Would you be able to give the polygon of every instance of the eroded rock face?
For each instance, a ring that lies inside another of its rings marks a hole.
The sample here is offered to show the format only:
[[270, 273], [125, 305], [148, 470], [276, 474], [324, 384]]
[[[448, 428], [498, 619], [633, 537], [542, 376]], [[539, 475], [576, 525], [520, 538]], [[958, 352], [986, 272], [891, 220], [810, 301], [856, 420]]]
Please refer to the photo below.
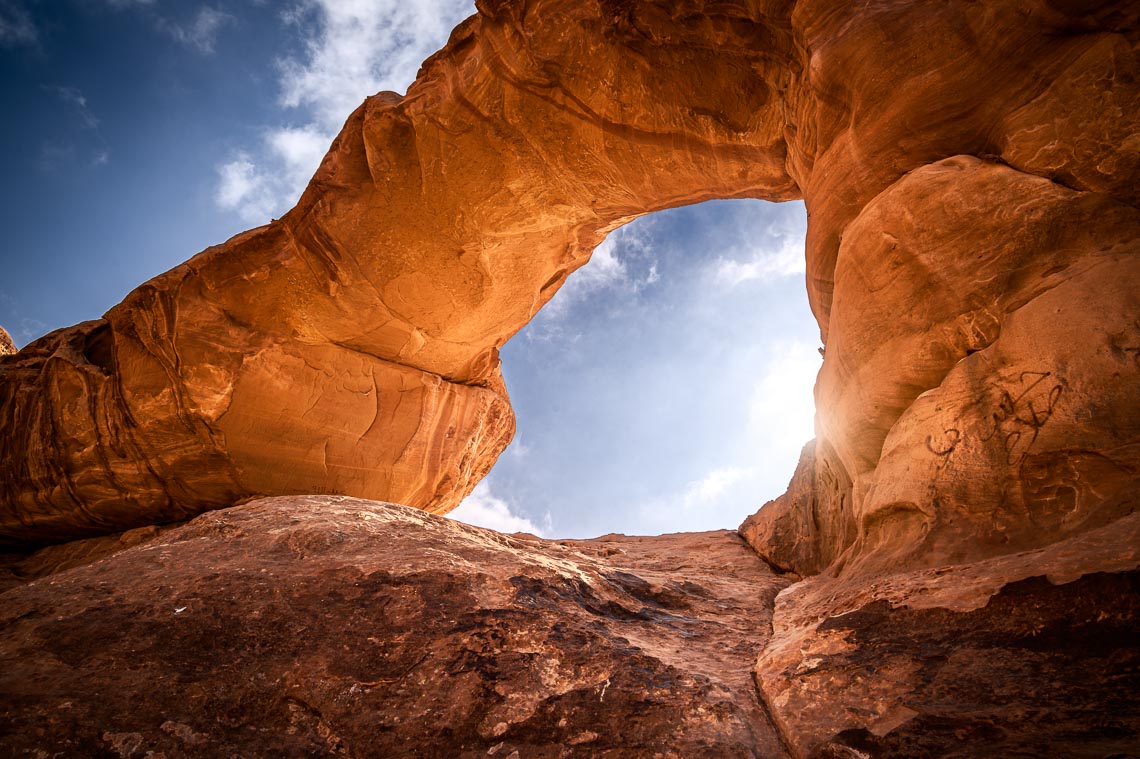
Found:
[[[872, 572], [1024, 547], [1126, 514], [1136, 467], [1137, 322], [1137, 151], [1136, 9], [1126, 3], [1072, 6], [1037, 2], [937, 7], [898, 3], [731, 2], [713, 12], [680, 2], [590, 3], [548, 0], [540, 8], [488, 0], [425, 65], [406, 98], [382, 92], [353, 113], [296, 209], [269, 226], [242, 235], [141, 286], [103, 319], [44, 337], [3, 364], [5, 498], [0, 533], [15, 541], [45, 541], [179, 519], [256, 494], [331, 492], [382, 498], [442, 513], [459, 503], [510, 439], [513, 422], [498, 371], [497, 348], [533, 315], [610, 228], [650, 210], [715, 197], [805, 198], [809, 209], [809, 290], [828, 351], [817, 390], [820, 441], [814, 497], [824, 528], [800, 571], [815, 571], [849, 552]], [[760, 520], [796, 519], [777, 502]]]
[[778, 596], [772, 638], [754, 667], [758, 683], [794, 756], [849, 757], [853, 749], [871, 757], [1132, 756], [1140, 742], [1140, 644], [1133, 633], [1140, 610], [1140, 513], [1037, 550], [1011, 553], [978, 561], [883, 574], [877, 577], [824, 573], [794, 584]]
[[467, 757], [503, 756], [774, 757], [786, 755], [752, 684], [750, 667], [769, 636], [774, 596], [791, 582], [769, 570], [737, 535], [729, 531], [650, 538], [605, 537], [589, 541], [550, 541], [497, 534], [408, 508], [339, 497], [271, 498], [209, 514], [86, 565], [51, 574], [0, 594], [0, 743], [6, 756], [39, 751], [70, 755], [260, 756]]
[[[1125, 755], [1137, 745], [1134, 622], [1140, 439], [1140, 71], [1140, 12], [1135, 3], [1023, 0], [989, 3], [765, 1], [484, 0], [403, 97], [381, 92], [353, 113], [297, 207], [281, 220], [239, 236], [146, 283], [101, 319], [51, 334], [0, 361], [0, 539], [26, 545], [183, 519], [260, 494], [330, 492], [384, 499], [443, 513], [468, 493], [509, 440], [513, 423], [498, 369], [497, 349], [544, 304], [608, 231], [644, 212], [716, 197], [803, 198], [808, 206], [807, 285], [826, 351], [816, 388], [817, 430], [786, 495], [762, 508], [741, 531], [770, 564], [805, 577], [779, 596], [772, 634], [752, 672], [793, 756], [1042, 754], [1059, 745], [1074, 755]], [[547, 564], [561, 549], [508, 543], [539, 581], [526, 593], [460, 561], [464, 581], [441, 586], [471, 609], [527, 608], [493, 633], [532, 629], [533, 612], [555, 633], [564, 619], [604, 670], [639, 660], [583, 620], [596, 603]], [[304, 669], [290, 670], [275, 649], [265, 657], [282, 679], [239, 707], [201, 691], [198, 708], [227, 716], [252, 707], [304, 746], [357, 745], [329, 726], [344, 675], [333, 656], [307, 662], [309, 695], [280, 707]], [[23, 725], [113, 723], [112, 716], [55, 717], [51, 683], [88, 665], [35, 658], [36, 646], [52, 646], [48, 612], [77, 602], [40, 584], [9, 592], [33, 605], [12, 619], [5, 647], [50, 683], [45, 691], [20, 691]], [[411, 581], [388, 567], [391, 582], [368, 592], [418, 621], [429, 659], [396, 658], [438, 683], [451, 663], [440, 640], [499, 662], [522, 643], [502, 637], [475, 653], [458, 605], [432, 617], [394, 588], [436, 587], [435, 569]], [[146, 556], [175, 573], [156, 551], [166, 534], [92, 566], [55, 575], [98, 596], [84, 577], [118, 567], [99, 593], [145, 617], [179, 596], [171, 586], [129, 584]], [[733, 755], [762, 733], [737, 685], [726, 685], [716, 731], [701, 716], [685, 745]], [[692, 678], [674, 704], [635, 727], [643, 749], [729, 677]], [[515, 704], [542, 676], [519, 674], [498, 692], [477, 673], [460, 703]], [[559, 752], [594, 732], [547, 704], [520, 723], [520, 740], [567, 718]], [[450, 710], [451, 744], [492, 749], [482, 717]], [[100, 613], [122, 623], [114, 604], [52, 632], [75, 643], [109, 636]], [[424, 719], [443, 702], [421, 682], [369, 705], [402, 704]], [[111, 747], [163, 746], [158, 728], [107, 729]], [[210, 681], [212, 664], [172, 663], [189, 683]], [[296, 573], [297, 553], [244, 566]], [[189, 574], [208, 598], [226, 597], [215, 577]], [[258, 586], [235, 568], [224, 576], [255, 600]], [[37, 559], [39, 571], [74, 561], [69, 549]], [[728, 634], [747, 647], [767, 634], [732, 625]], [[634, 591], [609, 578], [604, 592], [616, 605]], [[472, 539], [460, 530], [440, 539], [442, 555]], [[195, 736], [204, 731], [179, 718], [165, 734]], [[358, 557], [328, 560], [354, 578]], [[565, 692], [583, 693], [597, 682], [580, 680]], [[516, 560], [486, 548], [490, 564]]]
[[48, 335], [0, 367], [0, 414], [5, 426], [0, 535], [13, 542], [52, 541], [181, 518], [256, 494], [339, 493], [382, 499], [445, 513], [482, 478], [512, 435], [513, 423], [498, 368], [497, 349], [530, 319], [608, 231], [646, 211], [718, 197], [799, 198], [787, 168], [779, 92], [787, 84], [790, 33], [776, 3], [763, 10], [744, 6], [709, 16], [647, 5], [634, 18], [631, 8], [559, 0], [541, 9], [491, 2], [454, 32], [449, 47], [428, 61], [406, 97], [381, 92], [352, 114], [297, 207], [278, 222], [236, 237], [141, 286], [100, 320]]
[[17, 350], [13, 341], [9, 333], [0, 326], [0, 356], [14, 354]]
[[268, 498], [201, 516], [184, 525], [52, 546], [12, 563], [0, 606], [0, 743], [7, 754], [219, 756], [258, 755], [629, 757], [849, 757], [1126, 756], [1140, 742], [1139, 617], [1140, 514], [1049, 548], [960, 566], [900, 574], [840, 590], [824, 575], [801, 581], [774, 573], [732, 532], [566, 541], [500, 535], [404, 507], [340, 497]]

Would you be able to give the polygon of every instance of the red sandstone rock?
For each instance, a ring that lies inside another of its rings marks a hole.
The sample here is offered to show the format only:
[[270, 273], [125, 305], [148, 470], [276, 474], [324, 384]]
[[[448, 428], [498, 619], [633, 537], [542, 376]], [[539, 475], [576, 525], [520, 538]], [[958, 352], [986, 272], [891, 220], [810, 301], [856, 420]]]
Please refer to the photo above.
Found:
[[[824, 566], [883, 526], [896, 554], [876, 563], [937, 563], [974, 535], [962, 498], [985, 504], [1019, 490], [1074, 493], [1081, 522], [1110, 519], [1128, 509], [1115, 494], [1136, 469], [1133, 394], [1116, 390], [1136, 382], [1134, 302], [1137, 221], [1136, 9], [1126, 2], [1073, 7], [1044, 2], [941, 6], [813, 0], [730, 3], [713, 12], [684, 4], [546, 1], [540, 9], [495, 0], [458, 28], [447, 47], [428, 61], [406, 98], [382, 92], [353, 113], [297, 207], [277, 223], [239, 236], [144, 284], [102, 319], [38, 340], [0, 368], [5, 491], [0, 531], [9, 541], [47, 541], [173, 520], [257, 494], [332, 492], [386, 499], [444, 513], [469, 492], [510, 438], [513, 423], [497, 368], [497, 348], [534, 314], [609, 229], [643, 212], [714, 197], [805, 198], [809, 209], [809, 290], [828, 350], [818, 389], [821, 458], [834, 484], [813, 496], [826, 528], [816, 564]], [[1014, 507], [1000, 522], [997, 552], [1050, 538]], [[1025, 341], [1104, 346], [1104, 359], [1067, 373], [1075, 357]], [[1096, 299], [1098, 314], [1047, 316], [1050, 296], [1071, 305]], [[961, 491], [980, 471], [1002, 472], [989, 489]], [[956, 394], [939, 386], [969, 369], [971, 389]], [[1044, 377], [1044, 398], [1021, 396], [1032, 377]], [[1031, 427], [1015, 421], [1033, 403]], [[953, 517], [930, 528], [934, 511]], [[1010, 418], [985, 429], [996, 412]]]
[[20, 576], [0, 599], [0, 744], [7, 754], [216, 756], [221, 755], [488, 756], [665, 756], [843, 757], [1124, 756], [1140, 742], [1139, 589], [1140, 514], [1039, 551], [844, 585], [822, 575], [800, 582], [771, 573], [739, 537], [727, 532], [566, 542], [500, 535], [403, 507], [336, 497], [272, 498], [202, 516], [180, 527], [49, 547], [12, 564]]
[[100, 320], [49, 335], [0, 368], [0, 418], [5, 420], [0, 538], [41, 543], [182, 518], [256, 494], [339, 493], [384, 499], [445, 513], [473, 488], [511, 438], [513, 424], [498, 369], [497, 349], [530, 319], [608, 231], [646, 211], [718, 197], [799, 198], [787, 171], [778, 93], [787, 84], [790, 34], [776, 4], [708, 16], [648, 6], [635, 22], [628, 8], [558, 1], [524, 19], [522, 4], [490, 3], [453, 33], [449, 47], [428, 61], [406, 97], [381, 92], [352, 114], [296, 208], [269, 226], [242, 234], [139, 287]]
[[[101, 319], [54, 333], [0, 361], [0, 538], [26, 545], [186, 518], [254, 495], [331, 492], [381, 498], [444, 513], [472, 488], [509, 440], [513, 424], [497, 367], [497, 349], [545, 303], [606, 232], [644, 212], [716, 197], [804, 198], [808, 208], [807, 287], [827, 350], [816, 388], [817, 430], [786, 495], [764, 507], [741, 528], [761, 557], [807, 577], [779, 597], [772, 639], [755, 663], [756, 682], [794, 756], [1128, 755], [1137, 745], [1135, 550], [1140, 438], [1140, 70], [1140, 12], [1135, 3], [1008, 0], [993, 3], [689, 2], [484, 0], [403, 98], [382, 92], [353, 113], [298, 206], [276, 223], [238, 236], [143, 285]], [[29, 668], [57, 666], [35, 653], [62, 639], [89, 646], [123, 619], [115, 608], [70, 619], [58, 638], [34, 637], [48, 616], [15, 617], [0, 641]], [[151, 615], [164, 586], [131, 585], [147, 545], [111, 556], [107, 593], [125, 608]], [[57, 717], [55, 676], [20, 686], [22, 736], [61, 719], [74, 731], [112, 717]], [[118, 670], [131, 646], [147, 640], [152, 662], [178, 653], [168, 639], [137, 629], [93, 669], [90, 681], [144, 689], [150, 684]], [[696, 722], [692, 746], [745, 747], [750, 708], [734, 684], [721, 733]], [[594, 603], [565, 593], [537, 558], [536, 597], [559, 599], [540, 625], [550, 631]], [[297, 746], [340, 746], [321, 709], [297, 702]], [[283, 701], [213, 702], [202, 684], [201, 713], [241, 715], [256, 707], [284, 726]], [[415, 609], [405, 635], [445, 649], [456, 630]], [[462, 704], [519, 700], [534, 681], [520, 674], [498, 691], [452, 691]], [[690, 688], [677, 707], [636, 724], [650, 744], [698, 699]], [[153, 730], [113, 729], [106, 745], [121, 752], [161, 743]], [[16, 571], [39, 573], [111, 542], [17, 561]], [[306, 664], [323, 705], [339, 672], [329, 653]], [[44, 608], [80, 608], [75, 585], [51, 592], [42, 582], [8, 594], [43, 593]], [[505, 639], [538, 623], [513, 616], [480, 656], [506, 657]], [[449, 747], [486, 739], [463, 712]], [[442, 597], [488, 581], [478, 561]], [[216, 683], [216, 669], [177, 660], [192, 682]], [[297, 566], [249, 553], [247, 565], [296, 574]], [[610, 666], [641, 666], [608, 647], [588, 650]], [[765, 635], [735, 627], [722, 638], [750, 646]], [[432, 662], [417, 695], [444, 680]], [[178, 741], [203, 731], [172, 720]], [[372, 703], [381, 713], [404, 697], [394, 693]], [[243, 649], [257, 663], [261, 637]], [[498, 598], [524, 603], [501, 583]], [[90, 566], [54, 576], [85, 578]]]
[[68, 756], [164, 754], [168, 756], [551, 757], [777, 757], [785, 754], [756, 694], [749, 669], [770, 633], [773, 598], [790, 582], [772, 573], [737, 535], [729, 531], [648, 538], [609, 536], [589, 541], [547, 541], [527, 536], [505, 536], [399, 506], [335, 497], [272, 498], [210, 514], [84, 565], [50, 574], [0, 594], [0, 745], [6, 755], [64, 752]]
[[1134, 634], [1140, 613], [1140, 514], [1132, 514], [1107, 526], [1037, 549], [961, 564], [867, 576], [822, 573], [789, 587], [777, 600], [773, 637], [754, 667], [758, 683], [794, 756], [847, 757], [852, 748], [873, 757], [1094, 756], [1130, 755], [1140, 743], [1140, 647]]

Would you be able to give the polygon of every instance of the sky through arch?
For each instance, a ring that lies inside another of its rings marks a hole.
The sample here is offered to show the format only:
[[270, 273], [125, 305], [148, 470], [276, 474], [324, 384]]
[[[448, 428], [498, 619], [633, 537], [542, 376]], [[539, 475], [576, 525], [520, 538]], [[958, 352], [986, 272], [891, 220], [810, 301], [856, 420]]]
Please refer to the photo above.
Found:
[[612, 233], [553, 299], [501, 352], [504, 374], [517, 418], [517, 437], [476, 492], [451, 515], [457, 519], [509, 531], [528, 531], [556, 537], [586, 537], [611, 532], [637, 534], [731, 528], [785, 489], [803, 444], [813, 436], [812, 386], [820, 364], [817, 328], [808, 306], [804, 281], [805, 211], [801, 202], [776, 204], [755, 200], [724, 200], [664, 211], [642, 217]]

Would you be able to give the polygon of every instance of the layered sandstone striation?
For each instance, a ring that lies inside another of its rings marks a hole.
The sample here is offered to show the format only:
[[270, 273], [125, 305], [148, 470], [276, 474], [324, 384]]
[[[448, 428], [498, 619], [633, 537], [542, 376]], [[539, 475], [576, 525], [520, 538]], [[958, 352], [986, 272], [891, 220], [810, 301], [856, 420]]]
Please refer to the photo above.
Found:
[[[1127, 754], [1138, 743], [1134, 642], [1140, 445], [1140, 92], [1140, 12], [1135, 3], [1017, 0], [989, 3], [778, 1], [483, 0], [403, 97], [381, 92], [353, 112], [296, 209], [143, 285], [101, 319], [54, 333], [0, 360], [0, 538], [24, 546], [178, 520], [260, 495], [334, 493], [390, 500], [442, 514], [469, 492], [511, 437], [512, 417], [498, 369], [497, 349], [544, 304], [608, 231], [643, 213], [711, 198], [804, 199], [808, 209], [807, 286], [826, 351], [816, 390], [817, 428], [786, 493], [748, 520], [740, 531], [766, 562], [801, 579], [776, 599], [772, 635], [731, 630], [766, 645], [749, 667], [786, 750], [796, 756], [929, 756], [1042, 753], [1054, 744], [1075, 755]], [[35, 574], [76, 560], [63, 548], [16, 565]], [[745, 736], [742, 708], [725, 711], [724, 736]], [[42, 603], [62, 608], [70, 601], [41, 584]], [[430, 672], [460, 697], [467, 682]], [[544, 574], [539, 585], [557, 597], [558, 579]], [[144, 545], [106, 560], [146, 556]]]

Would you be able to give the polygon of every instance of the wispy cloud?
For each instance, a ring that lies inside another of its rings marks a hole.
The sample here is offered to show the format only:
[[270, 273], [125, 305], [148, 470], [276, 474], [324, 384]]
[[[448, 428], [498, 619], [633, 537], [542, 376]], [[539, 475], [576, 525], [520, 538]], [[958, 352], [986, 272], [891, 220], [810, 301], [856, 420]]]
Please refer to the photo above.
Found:
[[53, 171], [77, 164], [86, 164], [98, 168], [110, 163], [111, 153], [99, 128], [100, 121], [93, 111], [86, 96], [80, 89], [70, 86], [49, 86], [44, 88], [64, 103], [73, 116], [75, 127], [87, 135], [74, 134], [72, 138], [45, 142], [41, 145], [39, 165], [42, 170]]
[[637, 283], [620, 254], [620, 235], [614, 232], [594, 250], [588, 263], [570, 276], [549, 304], [545, 307], [544, 316], [547, 320], [564, 316], [578, 303], [595, 293], [606, 290], [617, 291], [629, 290], [637, 288]]
[[53, 92], [64, 102], [71, 106], [78, 118], [79, 125], [86, 129], [94, 129], [98, 127], [100, 121], [94, 115], [89, 107], [87, 97], [76, 87], [56, 86], [48, 88]]
[[13, 47], [21, 45], [35, 45], [38, 40], [38, 31], [32, 20], [30, 13], [22, 4], [13, 0], [0, 0], [0, 47]]
[[218, 191], [219, 206], [237, 213], [247, 221], [267, 221], [270, 216], [281, 214], [298, 198], [346, 118], [364, 98], [381, 90], [404, 91], [414, 78], [422, 61], [445, 43], [452, 28], [475, 9], [472, 0], [301, 0], [282, 14], [283, 22], [296, 26], [302, 35], [302, 53], [279, 61], [280, 104], [294, 113], [289, 123], [268, 127], [262, 145], [246, 148], [219, 167], [220, 182], [237, 174], [258, 191], [247, 194], [248, 201], [232, 203], [222, 201], [232, 195]]
[[[157, 22], [157, 27], [176, 41], [191, 48], [204, 55], [209, 55], [215, 52], [217, 36], [223, 27], [235, 21], [233, 16], [215, 8], [205, 6], [200, 8], [191, 21], [185, 25], [161, 17]], [[120, 8], [131, 5], [150, 5], [150, 3], [128, 2], [117, 0]]]
[[730, 287], [749, 282], [769, 282], [774, 280], [801, 274], [805, 271], [805, 256], [802, 236], [797, 238], [790, 236], [774, 237], [746, 252], [743, 261], [736, 258], [718, 258], [715, 263], [715, 277], [719, 283]]
[[468, 524], [487, 528], [506, 533], [525, 532], [543, 537], [549, 529], [549, 523], [542, 529], [532, 521], [516, 513], [508, 501], [493, 494], [489, 480], [484, 480], [475, 489], [458, 507], [448, 514], [449, 517]]
[[[639, 503], [637, 507], [640, 529], [646, 532], [655, 532], [672, 529], [706, 529], [710, 521], [716, 524], [716, 515], [728, 515], [740, 510], [740, 504], [760, 503], [759, 492], [764, 486], [762, 474], [757, 467], [728, 463], [722, 463], [689, 482], [684, 488], [671, 494], [662, 494]], [[725, 521], [716, 526], [728, 526]]]
[[74, 164], [77, 159], [77, 148], [72, 142], [64, 142], [50, 141], [42, 144], [40, 148], [38, 165], [41, 170], [47, 172], [54, 172], [65, 168]]
[[578, 310], [594, 297], [604, 298], [612, 305], [620, 304], [622, 299], [638, 293], [660, 281], [652, 237], [645, 224], [622, 227], [613, 232], [594, 250], [588, 263], [570, 275], [565, 283], [531, 323], [524, 334], [526, 340], [548, 342], [555, 340], [572, 342], [575, 338], [570, 327]]
[[278, 199], [271, 184], [265, 175], [261, 174], [249, 155], [244, 152], [238, 152], [232, 160], [218, 167], [219, 182], [215, 195], [216, 202], [222, 209], [236, 211], [247, 223], [257, 223], [267, 221], [278, 208]]
[[701, 478], [691, 483], [681, 496], [680, 501], [682, 506], [687, 509], [691, 509], [713, 504], [734, 487], [757, 474], [754, 467], [744, 467], [726, 466], [712, 470]]

